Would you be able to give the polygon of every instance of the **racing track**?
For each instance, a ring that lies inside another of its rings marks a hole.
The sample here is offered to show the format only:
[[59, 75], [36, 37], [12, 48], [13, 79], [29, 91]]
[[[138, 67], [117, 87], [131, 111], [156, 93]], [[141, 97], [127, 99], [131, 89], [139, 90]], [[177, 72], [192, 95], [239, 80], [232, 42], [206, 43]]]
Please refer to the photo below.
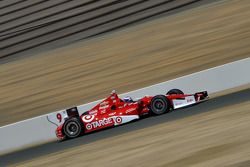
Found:
[[[164, 127], [165, 126], [173, 121], [181, 120], [182, 118], [186, 118], [202, 113], [209, 113], [210, 111], [232, 106], [236, 105], [240, 103], [250, 102], [250, 88], [234, 93], [213, 98], [208, 101], [192, 107], [178, 110], [174, 112], [160, 116], [147, 118], [136, 122], [127, 124], [116, 128], [109, 129], [99, 132], [77, 138], [77, 139], [70, 140], [63, 142], [54, 142], [32, 148], [25, 150], [6, 155], [2, 156], [0, 159], [0, 166], [4, 166], [8, 164], [12, 164], [17, 163], [35, 158], [41, 156], [50, 155], [56, 155], [57, 152], [68, 149], [74, 149], [78, 146], [82, 146], [107, 138], [111, 140], [113, 136], [116, 136], [128, 133], [134, 131], [151, 127], [153, 127], [159, 124], [165, 123]], [[82, 156], [84, 160], [84, 155], [82, 155]], [[233, 108], [236, 110], [238, 108]], [[98, 152], [98, 150], [95, 151]]]

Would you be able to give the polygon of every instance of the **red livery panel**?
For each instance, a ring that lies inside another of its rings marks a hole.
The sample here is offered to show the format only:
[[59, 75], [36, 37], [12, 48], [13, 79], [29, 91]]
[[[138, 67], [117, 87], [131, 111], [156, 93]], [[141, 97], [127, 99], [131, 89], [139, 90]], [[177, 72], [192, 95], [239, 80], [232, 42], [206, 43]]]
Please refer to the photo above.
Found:
[[[208, 95], [206, 91], [200, 92], [193, 94], [184, 94], [181, 90], [177, 89], [171, 89], [166, 95], [146, 96], [138, 100], [133, 100], [130, 96], [123, 99], [119, 98], [117, 94], [113, 91], [110, 96], [109, 96], [101, 102], [88, 111], [85, 112], [81, 115], [79, 115], [78, 108], [76, 107], [71, 108], [61, 113], [56, 113], [56, 118], [59, 124], [56, 130], [56, 135], [60, 140], [70, 138], [74, 138], [84, 134], [106, 128], [111, 127], [117, 126], [131, 121], [139, 119], [146, 116], [156, 115], [160, 115], [176, 109], [196, 104], [207, 99]], [[53, 123], [54, 116], [49, 116], [48, 120]]]

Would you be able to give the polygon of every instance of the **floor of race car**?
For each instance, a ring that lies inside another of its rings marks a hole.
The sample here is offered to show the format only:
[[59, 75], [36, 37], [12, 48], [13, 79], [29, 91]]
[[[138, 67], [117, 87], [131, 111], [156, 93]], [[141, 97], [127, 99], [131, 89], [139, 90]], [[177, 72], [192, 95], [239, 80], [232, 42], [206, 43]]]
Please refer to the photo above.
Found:
[[237, 167], [250, 165], [250, 133], [248, 133], [250, 128], [250, 89], [248, 84], [248, 88], [237, 92], [213, 98], [203, 103], [189, 108], [181, 109], [171, 113], [159, 116], [147, 118], [139, 121], [115, 128], [110, 129], [64, 142], [57, 142], [51, 143], [8, 155], [2, 157], [1, 161], [2, 165], [18, 163], [13, 166], [71, 166], [132, 166], [143, 166], [147, 167], [158, 166], [169, 166], [173, 167], [186, 166], [204, 166], [208, 167], [217, 166]]
[[106, 96], [114, 89], [121, 93], [140, 88], [188, 74], [233, 61], [244, 58], [249, 56], [250, 50], [249, 44], [250, 42], [250, 4], [248, 0], [234, 1], [223, 1], [214, 2], [193, 9], [180, 12], [168, 17], [164, 17], [107, 35], [86, 42], [80, 43], [50, 52], [44, 53], [39, 55], [28, 57], [6, 63], [0, 64], [0, 76], [1, 80], [0, 85], [0, 102], [1, 106], [0, 111], [0, 126], [72, 106], [100, 99]]

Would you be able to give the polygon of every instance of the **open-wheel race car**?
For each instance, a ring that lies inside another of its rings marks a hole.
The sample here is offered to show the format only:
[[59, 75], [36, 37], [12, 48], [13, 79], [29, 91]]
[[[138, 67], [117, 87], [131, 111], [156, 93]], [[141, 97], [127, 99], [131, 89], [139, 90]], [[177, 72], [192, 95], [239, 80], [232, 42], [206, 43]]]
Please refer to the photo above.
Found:
[[[127, 97], [123, 99], [119, 98], [115, 91], [112, 92], [110, 96], [105, 99], [88, 111], [87, 111], [80, 115], [78, 111], [78, 107], [74, 107], [66, 110], [63, 116], [57, 113], [56, 118], [61, 122], [57, 124], [56, 135], [59, 140], [60, 140], [78, 137], [78, 136], [102, 129], [119, 125], [148, 116], [155, 115], [160, 115], [171, 111], [176, 109], [193, 105], [203, 101], [207, 99], [208, 95], [207, 91], [199, 92], [192, 94], [184, 94], [181, 90], [177, 89], [173, 89], [168, 91], [166, 95], [146, 96], [140, 99], [134, 100], [130, 97]], [[48, 116], [48, 120], [53, 123], [53, 118]]]

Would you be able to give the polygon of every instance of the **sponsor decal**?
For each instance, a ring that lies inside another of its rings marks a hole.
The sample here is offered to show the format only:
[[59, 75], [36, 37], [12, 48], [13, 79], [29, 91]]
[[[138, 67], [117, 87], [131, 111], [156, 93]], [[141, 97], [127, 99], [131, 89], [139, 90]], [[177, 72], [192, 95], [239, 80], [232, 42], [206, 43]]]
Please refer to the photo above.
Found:
[[137, 115], [128, 115], [126, 116], [118, 116], [114, 117], [115, 123], [115, 125], [119, 125], [125, 123], [126, 123], [139, 118], [139, 116]]
[[99, 107], [99, 110], [105, 109], [109, 107], [108, 105], [104, 106]]
[[122, 117], [116, 117], [115, 120], [116, 123], [118, 124], [122, 123]]
[[112, 112], [114, 113], [110, 113], [109, 116], [112, 116], [116, 114], [116, 112]]
[[104, 119], [96, 121], [86, 124], [86, 129], [89, 130], [97, 128], [104, 126], [113, 124], [114, 122], [113, 118], [104, 118]]
[[86, 123], [86, 128], [87, 130], [91, 130], [92, 128], [92, 124], [88, 123], [87, 125]]
[[100, 109], [105, 109], [109, 107], [109, 103], [107, 101], [103, 101], [105, 102], [100, 103], [100, 105], [99, 109], [102, 110]]
[[180, 105], [184, 103], [182, 101], [178, 102], [180, 101], [176, 101], [175, 105]]
[[108, 101], [103, 101], [105, 102], [100, 103], [100, 106], [105, 106], [109, 104]]
[[137, 108], [131, 108], [127, 110], [126, 109], [126, 114], [127, 114], [135, 110]]
[[194, 96], [188, 96], [186, 97], [184, 98], [186, 99], [175, 99], [173, 100], [174, 108], [175, 109], [190, 105], [195, 103], [195, 99]]
[[188, 103], [193, 101], [193, 99], [187, 99], [187, 101]]
[[101, 114], [105, 114], [106, 112], [106, 108], [105, 110], [101, 110], [100, 112]]
[[98, 120], [91, 122], [90, 122], [86, 124], [85, 125], [86, 130], [89, 130], [87, 131], [98, 129], [102, 127], [104, 128], [105, 127], [114, 125], [116, 125], [114, 126], [119, 125], [123, 123], [129, 122], [133, 120], [137, 119], [140, 117], [137, 115], [132, 115], [128, 116], [115, 116]]
[[89, 111], [89, 113], [90, 115], [98, 113], [97, 112], [97, 110], [91, 110], [93, 111]]
[[82, 117], [83, 122], [89, 122], [93, 121], [93, 120], [95, 116], [93, 115], [86, 115]]

